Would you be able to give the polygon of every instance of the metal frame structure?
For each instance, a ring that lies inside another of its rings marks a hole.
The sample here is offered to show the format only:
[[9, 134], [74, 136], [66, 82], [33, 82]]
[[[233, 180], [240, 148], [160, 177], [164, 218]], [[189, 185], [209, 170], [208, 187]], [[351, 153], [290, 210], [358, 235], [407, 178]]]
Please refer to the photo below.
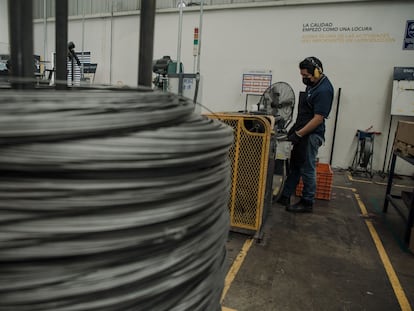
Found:
[[[9, 18], [9, 30], [12, 71], [12, 88], [25, 89], [30, 88], [34, 88], [35, 84], [33, 69], [33, 0], [8, 0]], [[156, 0], [141, 0], [140, 38], [138, 78], [138, 84], [147, 87], [151, 87], [154, 31]], [[67, 75], [68, 29], [68, 0], [60, 0], [55, 3], [56, 22], [55, 27], [56, 61], [56, 89], [66, 89]]]
[[234, 129], [234, 141], [229, 153], [232, 170], [232, 184], [228, 206], [229, 208], [231, 230], [243, 233], [254, 233], [256, 239], [260, 239], [262, 234], [262, 228], [272, 203], [272, 187], [275, 158], [274, 133], [274, 116], [263, 116], [232, 113], [222, 113], [220, 114], [209, 114], [208, 117], [218, 119], [230, 126]]

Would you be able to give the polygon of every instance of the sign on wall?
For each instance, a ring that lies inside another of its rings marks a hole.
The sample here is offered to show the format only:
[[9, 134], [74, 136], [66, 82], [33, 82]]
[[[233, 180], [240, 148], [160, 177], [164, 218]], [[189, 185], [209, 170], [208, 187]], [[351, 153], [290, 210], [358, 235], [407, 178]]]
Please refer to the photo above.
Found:
[[408, 20], [406, 24], [406, 27], [404, 36], [403, 49], [406, 50], [414, 50], [414, 20]]
[[391, 109], [391, 115], [410, 116], [414, 116], [414, 67], [394, 67], [393, 82], [392, 100]]
[[251, 94], [263, 94], [266, 89], [271, 85], [272, 81], [272, 74], [271, 70], [263, 71], [251, 71], [243, 73], [242, 84], [242, 93]]
[[364, 44], [368, 43], [372, 44], [385, 43], [394, 43], [396, 40], [390, 33], [377, 31], [373, 25], [367, 24], [340, 24], [329, 20], [325, 22], [319, 22], [311, 21], [302, 23], [302, 35], [301, 42], [305, 44], [325, 44], [329, 43], [336, 44], [340, 43], [343, 44]]

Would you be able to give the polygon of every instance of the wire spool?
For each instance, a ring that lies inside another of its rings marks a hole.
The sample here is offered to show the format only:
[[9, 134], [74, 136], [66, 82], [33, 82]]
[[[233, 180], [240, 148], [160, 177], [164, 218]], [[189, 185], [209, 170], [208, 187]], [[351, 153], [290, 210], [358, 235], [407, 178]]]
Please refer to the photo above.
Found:
[[221, 310], [220, 301], [225, 272], [225, 244], [229, 228], [227, 202], [230, 185], [230, 164], [226, 156], [233, 139], [232, 130], [223, 123], [194, 114], [192, 102], [172, 94], [151, 92], [91, 90], [62, 92], [56, 91], [4, 91], [0, 96], [0, 311], [17, 311], [143, 310], [170, 311]]

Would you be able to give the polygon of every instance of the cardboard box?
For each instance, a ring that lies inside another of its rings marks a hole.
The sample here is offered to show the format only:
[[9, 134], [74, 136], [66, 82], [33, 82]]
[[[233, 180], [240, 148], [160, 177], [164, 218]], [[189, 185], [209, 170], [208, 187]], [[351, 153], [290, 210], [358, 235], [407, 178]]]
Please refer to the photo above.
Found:
[[398, 121], [397, 129], [396, 131], [394, 145], [398, 142], [400, 142], [404, 143], [408, 145], [414, 146], [414, 122], [406, 121]]

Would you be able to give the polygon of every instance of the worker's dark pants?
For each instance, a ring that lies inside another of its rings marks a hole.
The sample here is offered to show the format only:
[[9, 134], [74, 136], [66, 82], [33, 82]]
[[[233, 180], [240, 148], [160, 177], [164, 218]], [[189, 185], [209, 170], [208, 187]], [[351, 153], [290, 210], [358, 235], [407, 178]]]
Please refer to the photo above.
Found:
[[314, 202], [314, 200], [316, 189], [316, 160], [318, 152], [319, 147], [323, 144], [323, 139], [319, 135], [315, 134], [310, 134], [306, 147], [306, 155], [304, 163], [299, 167], [298, 166], [291, 168], [290, 172], [285, 183], [283, 191], [283, 196], [289, 197], [294, 194], [298, 183], [301, 176], [303, 182], [302, 199], [310, 202]]

